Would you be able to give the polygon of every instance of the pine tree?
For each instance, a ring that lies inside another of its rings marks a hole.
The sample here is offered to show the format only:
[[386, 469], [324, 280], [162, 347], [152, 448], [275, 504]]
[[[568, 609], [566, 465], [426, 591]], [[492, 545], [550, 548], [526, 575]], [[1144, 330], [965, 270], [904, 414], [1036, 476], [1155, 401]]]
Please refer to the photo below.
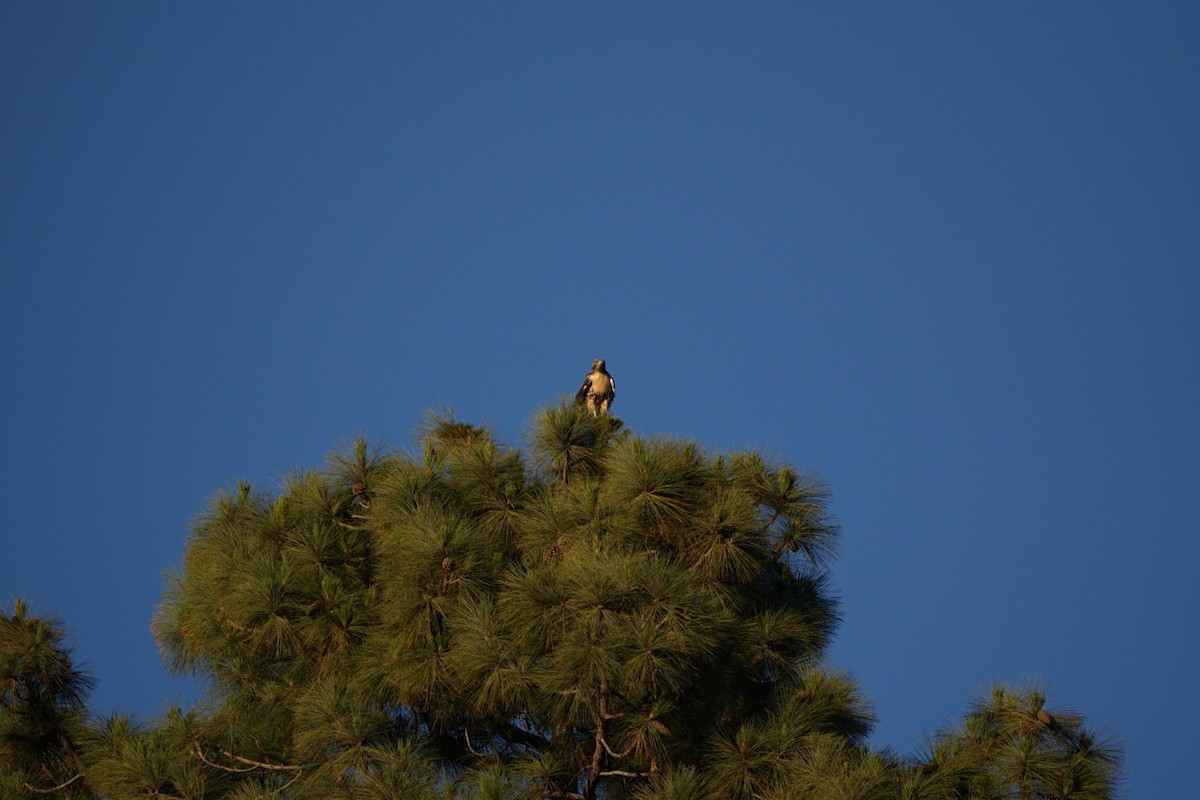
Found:
[[[81, 678], [72, 681], [35, 672], [23, 679], [37, 691], [6, 690], [0, 711], [9, 770], [1, 797], [26, 797], [59, 784], [82, 797], [280, 798], [704, 798], [1110, 798], [1120, 775], [1115, 744], [1089, 733], [1078, 716], [1046, 709], [1040, 693], [1003, 691], [970, 711], [961, 730], [943, 732], [923, 756], [906, 759], [868, 747], [873, 713], [852, 679], [822, 661], [839, 616], [825, 576], [838, 539], [822, 481], [750, 452], [713, 455], [691, 442], [633, 436], [619, 420], [563, 403], [538, 412], [528, 437], [528, 454], [505, 446], [486, 429], [447, 417], [430, 417], [412, 454], [381, 451], [361, 440], [332, 456], [324, 469], [293, 474], [276, 494], [242, 483], [214, 499], [195, 527], [182, 568], [171, 580], [155, 622], [155, 633], [173, 669], [203, 676], [209, 689], [205, 702], [146, 727], [119, 716], [83, 724]], [[7, 684], [20, 685], [12, 656], [27, 646], [6, 633], [0, 644]], [[62, 642], [43, 637], [42, 661], [53, 664]], [[35, 716], [57, 733], [53, 740], [30, 735]], [[38, 717], [25, 699], [40, 693], [58, 699], [42, 702]], [[9, 619], [14, 631], [30, 624], [22, 607]]]
[[26, 603], [17, 598], [10, 612], [0, 612], [0, 768], [0, 797], [17, 797], [27, 794], [56, 794], [63, 797], [82, 796], [84, 768], [80, 755], [85, 734], [85, 700], [92, 686], [92, 680], [74, 665], [72, 657], [64, 642], [65, 630], [57, 619], [30, 617]]

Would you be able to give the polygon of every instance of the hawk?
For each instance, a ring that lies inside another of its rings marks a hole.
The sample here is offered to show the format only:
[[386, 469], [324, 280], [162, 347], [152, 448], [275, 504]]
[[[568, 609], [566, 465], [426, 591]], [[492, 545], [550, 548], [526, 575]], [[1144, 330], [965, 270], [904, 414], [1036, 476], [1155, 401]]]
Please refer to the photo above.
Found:
[[595, 359], [592, 363], [592, 369], [584, 378], [582, 385], [576, 394], [576, 403], [585, 405], [590, 414], [594, 417], [606, 415], [615, 396], [615, 382], [610, 374], [606, 371], [604, 359]]

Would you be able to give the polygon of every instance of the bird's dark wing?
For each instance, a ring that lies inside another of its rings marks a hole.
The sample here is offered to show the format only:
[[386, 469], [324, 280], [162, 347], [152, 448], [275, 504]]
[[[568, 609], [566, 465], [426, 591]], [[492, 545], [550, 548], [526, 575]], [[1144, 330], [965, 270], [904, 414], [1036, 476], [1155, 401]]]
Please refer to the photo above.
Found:
[[576, 403], [585, 403], [591, 384], [591, 374], [589, 373], [585, 378], [580, 388], [577, 392], [575, 397]]

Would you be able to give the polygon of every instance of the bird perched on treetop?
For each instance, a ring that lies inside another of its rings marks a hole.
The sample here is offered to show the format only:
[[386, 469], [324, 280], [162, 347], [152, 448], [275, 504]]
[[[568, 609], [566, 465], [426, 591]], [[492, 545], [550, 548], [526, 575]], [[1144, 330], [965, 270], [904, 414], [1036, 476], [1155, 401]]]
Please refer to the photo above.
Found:
[[576, 403], [585, 405], [592, 416], [596, 417], [607, 414], [610, 406], [615, 396], [615, 382], [610, 374], [606, 370], [604, 359], [595, 359], [592, 363], [592, 369], [585, 377], [581, 386], [576, 395]]

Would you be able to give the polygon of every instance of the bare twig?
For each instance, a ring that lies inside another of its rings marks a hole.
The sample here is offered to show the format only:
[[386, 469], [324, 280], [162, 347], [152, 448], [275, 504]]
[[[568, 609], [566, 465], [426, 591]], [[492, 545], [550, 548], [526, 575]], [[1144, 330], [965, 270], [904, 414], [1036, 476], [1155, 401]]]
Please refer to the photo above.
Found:
[[36, 787], [28, 783], [24, 783], [24, 787], [30, 791], [41, 794], [49, 794], [60, 791], [69, 786], [76, 781], [83, 777], [83, 773], [77, 773], [76, 775], [55, 787], [47, 788], [42, 788]]
[[304, 768], [299, 766], [279, 765], [268, 764], [247, 759], [225, 751], [221, 751], [223, 755], [235, 761], [249, 765], [252, 767], [266, 770], [277, 771], [300, 772]]
[[245, 773], [254, 771], [257, 768], [253, 767], [237, 768], [227, 767], [216, 763], [207, 758], [198, 742], [193, 742], [194, 747], [194, 751], [198, 758], [205, 764], [214, 768], [233, 773]]
[[206, 764], [217, 769], [232, 773], [247, 773], [258, 769], [272, 771], [282, 771], [300, 773], [304, 768], [299, 766], [279, 765], [265, 763], [256, 761], [239, 756], [224, 750], [219, 752], [229, 759], [248, 766], [242, 767], [230, 767], [215, 763], [205, 755], [199, 741], [193, 741], [194, 750], [198, 758]]
[[473, 754], [480, 757], [484, 757], [484, 754], [476, 751], [472, 744], [468, 728], [464, 725], [463, 729], [466, 743], [468, 750]]
[[[605, 750], [608, 754], [614, 758], [621, 759], [626, 757], [633, 750], [635, 745], [631, 745], [625, 750], [619, 753], [613, 750], [609, 745], [605, 737], [600, 737], [600, 741], [601, 741]], [[608, 773], [600, 773], [603, 774], [610, 774]]]
[[623, 770], [608, 770], [600, 773], [601, 776], [611, 776], [633, 778], [643, 778], [650, 777], [654, 774], [651, 772], [634, 772]]

